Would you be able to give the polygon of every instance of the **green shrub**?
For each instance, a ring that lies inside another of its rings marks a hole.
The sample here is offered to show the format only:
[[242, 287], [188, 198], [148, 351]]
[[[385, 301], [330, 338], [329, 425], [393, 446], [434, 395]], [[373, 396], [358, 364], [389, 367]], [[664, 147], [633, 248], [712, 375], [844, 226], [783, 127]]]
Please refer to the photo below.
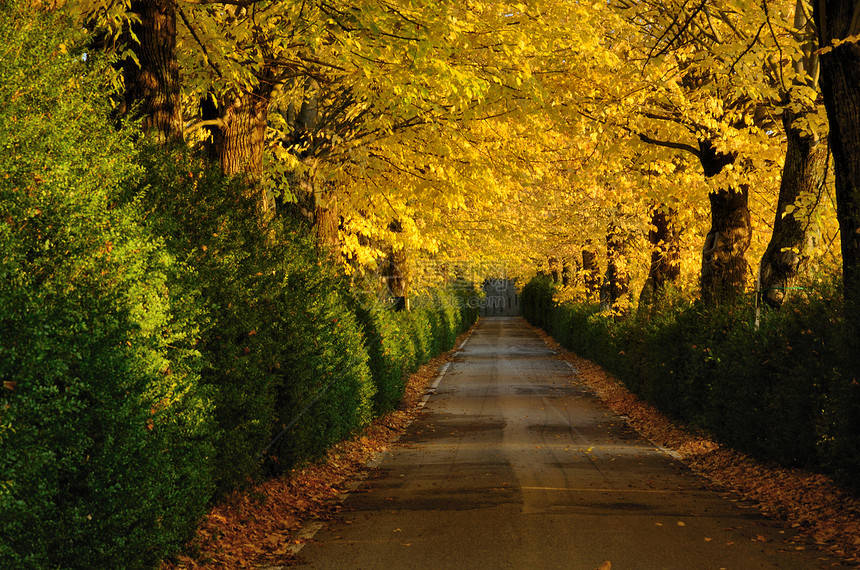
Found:
[[551, 277], [544, 275], [538, 275], [528, 282], [523, 288], [520, 295], [520, 303], [522, 314], [530, 324], [546, 329], [550, 327], [555, 304], [553, 300], [554, 286]]
[[256, 204], [240, 180], [226, 179], [204, 160], [182, 148], [168, 150], [150, 149], [144, 156], [149, 184], [143, 195], [153, 230], [168, 237], [168, 248], [196, 270], [196, 281], [175, 286], [198, 289], [209, 311], [206, 326], [201, 332], [202, 380], [213, 389], [217, 420], [224, 436], [218, 441], [217, 482], [222, 492], [232, 488], [258, 473], [265, 457], [270, 471], [280, 471], [322, 454], [330, 446], [371, 421], [374, 389], [361, 330], [345, 287], [331, 263], [316, 254], [308, 224], [281, 215], [262, 226]]
[[[368, 363], [363, 333], [344, 288], [336, 278], [332, 267], [324, 263], [317, 264], [313, 255], [288, 276], [274, 300], [276, 308], [290, 313], [279, 312], [279, 330], [274, 339], [280, 346], [279, 370], [283, 371], [283, 382], [278, 394], [277, 427], [283, 429], [293, 426], [270, 451], [271, 465], [279, 470], [291, 467], [298, 461], [319, 457], [332, 445], [348, 437], [369, 423], [373, 416], [373, 400], [376, 390]], [[302, 251], [294, 251], [292, 259], [297, 260]]]
[[4, 4], [0, 9], [0, 90], [5, 104], [0, 109], [0, 339], [0, 555], [4, 567], [27, 568], [66, 567], [135, 568], [153, 565], [188, 538], [211, 492], [210, 467], [212, 458], [210, 404], [198, 382], [197, 326], [199, 299], [170, 289], [168, 283], [183, 278], [188, 269], [145, 230], [138, 204], [123, 197], [138, 175], [128, 129], [116, 131], [109, 118], [110, 108], [94, 78], [103, 74], [98, 64], [74, 56], [73, 26], [62, 18]]
[[476, 311], [462, 303], [458, 292], [447, 290], [434, 290], [412, 300], [413, 310], [398, 312], [375, 302], [372, 298], [359, 292], [356, 302], [356, 311], [364, 331], [365, 344], [370, 358], [370, 367], [376, 390], [373, 409], [378, 416], [394, 409], [402, 398], [408, 374], [416, 370], [420, 364], [440, 353], [453, 348], [458, 334], [473, 324], [477, 316]]
[[408, 331], [402, 330], [400, 314], [391, 309], [364, 299], [364, 303], [359, 303], [358, 315], [364, 329], [365, 344], [370, 358], [369, 363], [376, 390], [374, 398], [374, 413], [380, 415], [395, 409], [403, 395], [407, 376], [417, 367], [414, 345]]

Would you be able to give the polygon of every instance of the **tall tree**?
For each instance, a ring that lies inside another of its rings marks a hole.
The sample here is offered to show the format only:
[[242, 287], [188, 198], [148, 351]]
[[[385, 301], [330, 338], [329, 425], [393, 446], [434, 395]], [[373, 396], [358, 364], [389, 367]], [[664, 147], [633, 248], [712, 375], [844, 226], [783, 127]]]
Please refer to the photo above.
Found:
[[[817, 83], [819, 71], [818, 56], [815, 50], [815, 31], [804, 0], [798, 0], [795, 7], [794, 24], [795, 45], [800, 51], [793, 58], [793, 65], [785, 69], [793, 75], [787, 88], [782, 88], [782, 122], [787, 141], [786, 151], [771, 239], [761, 261], [759, 278], [762, 298], [770, 307], [779, 308], [787, 299], [808, 256], [807, 235], [813, 208], [817, 205], [816, 196], [820, 196], [825, 182], [829, 152], [825, 143], [826, 127], [823, 120]], [[809, 205], [798, 208], [798, 201], [804, 201]]]
[[648, 275], [639, 298], [640, 310], [656, 306], [668, 288], [676, 284], [681, 275], [680, 256], [678, 241], [678, 231], [676, 222], [677, 212], [674, 208], [663, 205], [657, 205], [652, 208], [651, 219], [651, 226], [648, 233], [648, 240], [652, 248]]
[[765, 144], [773, 128], [764, 121], [773, 98], [772, 87], [777, 80], [774, 65], [769, 61], [778, 38], [776, 32], [765, 34], [763, 10], [742, 2], [629, 2], [620, 0], [617, 4], [635, 38], [623, 48], [633, 62], [623, 88], [609, 86], [608, 93], [615, 98], [616, 115], [627, 118], [619, 124], [644, 143], [687, 152], [696, 158], [711, 187], [709, 198], [711, 221], [702, 249], [700, 281], [702, 298], [709, 303], [717, 303], [734, 298], [745, 289], [748, 268], [745, 256], [752, 237], [749, 203], [750, 176], [755, 172], [770, 170], [775, 158], [761, 151], [773, 146]]
[[818, 0], [813, 3], [813, 19], [817, 27], [821, 58], [821, 86], [830, 126], [829, 141], [834, 160], [837, 213], [840, 228], [843, 263], [843, 276], [846, 299], [849, 309], [849, 321], [860, 331], [860, 42], [860, 0]]

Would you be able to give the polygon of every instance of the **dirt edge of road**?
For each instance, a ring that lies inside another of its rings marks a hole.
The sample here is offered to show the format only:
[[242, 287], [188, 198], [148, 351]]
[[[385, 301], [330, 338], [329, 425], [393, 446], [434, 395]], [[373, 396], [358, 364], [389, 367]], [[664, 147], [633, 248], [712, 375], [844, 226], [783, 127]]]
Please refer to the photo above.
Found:
[[542, 329], [526, 325], [556, 353], [559, 359], [569, 362], [579, 373], [579, 379], [595, 392], [613, 412], [626, 418], [632, 427], [654, 444], [676, 452], [684, 463], [701, 475], [756, 505], [763, 514], [796, 529], [814, 545], [849, 564], [860, 566], [860, 500], [825, 476], [798, 469], [791, 469], [759, 461], [738, 451], [721, 446], [702, 433], [675, 424], [655, 408], [632, 394], [620, 382], [597, 365], [566, 350]]

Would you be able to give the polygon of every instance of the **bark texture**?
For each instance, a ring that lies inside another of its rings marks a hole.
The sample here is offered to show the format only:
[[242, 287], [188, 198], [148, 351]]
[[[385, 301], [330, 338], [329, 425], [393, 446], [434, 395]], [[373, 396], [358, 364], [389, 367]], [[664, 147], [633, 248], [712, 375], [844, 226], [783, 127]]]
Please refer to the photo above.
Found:
[[613, 228], [608, 234], [606, 239], [607, 249], [607, 269], [600, 290], [600, 302], [602, 310], [615, 309], [619, 307], [619, 301], [629, 292], [630, 276], [625, 262], [629, 257], [628, 252], [630, 238], [623, 231]]
[[[395, 300], [394, 308], [398, 310], [404, 309], [408, 307], [409, 282], [408, 267], [408, 258], [406, 250], [402, 247], [389, 246], [388, 257], [388, 263], [384, 273], [389, 293]], [[393, 220], [389, 226], [390, 231], [396, 234], [402, 234], [403, 230], [402, 223], [398, 220]]]
[[762, 298], [770, 307], [779, 308], [787, 299], [803, 264], [806, 260], [808, 216], [801, 217], [793, 212], [785, 214], [787, 206], [793, 205], [800, 195], [817, 195], [824, 183], [828, 154], [827, 145], [816, 137], [799, 131], [795, 126], [795, 116], [787, 110], [783, 119], [787, 136], [787, 148], [771, 240], [762, 258], [760, 269], [760, 282]]
[[[700, 281], [702, 299], [708, 306], [733, 301], [744, 291], [748, 266], [744, 255], [750, 245], [752, 232], [748, 201], [748, 186], [737, 188], [725, 189], [710, 193], [711, 226], [707, 234], [703, 249]], [[725, 166], [734, 163], [736, 155], [722, 153], [716, 150], [710, 141], [700, 141], [700, 160], [706, 177], [713, 177], [720, 173]]]
[[259, 183], [262, 177], [266, 129], [271, 90], [268, 85], [261, 85], [254, 89], [222, 102], [219, 113], [220, 125], [211, 129], [212, 137], [211, 154], [218, 162], [225, 175], [245, 175], [255, 192], [259, 193], [259, 207], [264, 214], [273, 208], [273, 200], [263, 192]]
[[860, 3], [856, 0], [818, 0], [813, 3], [813, 18], [818, 29], [820, 46], [825, 49], [832, 48], [821, 55], [821, 84], [823, 97], [830, 125], [829, 141], [834, 160], [835, 176], [835, 190], [843, 260], [843, 276], [846, 299], [850, 311], [849, 320], [860, 330], [860, 45], [855, 39], [834, 47], [832, 43], [860, 33]]
[[677, 282], [680, 277], [680, 253], [678, 241], [679, 235], [675, 221], [678, 213], [673, 209], [663, 206], [659, 206], [652, 209], [651, 222], [652, 227], [649, 231], [649, 243], [651, 247], [651, 257], [648, 276], [642, 290], [639, 303], [640, 309], [655, 305], [662, 296], [667, 287]]
[[585, 286], [586, 296], [588, 299], [595, 300], [599, 299], [601, 279], [598, 255], [597, 251], [589, 243], [582, 251], [582, 267], [583, 279]]
[[153, 133], [162, 143], [182, 139], [181, 89], [178, 63], [176, 57], [176, 15], [172, 0], [133, 0], [129, 9], [140, 16], [140, 21], [131, 25], [131, 31], [140, 43], [128, 42], [138, 58], [138, 63], [128, 59], [123, 63], [123, 72], [126, 89], [125, 102], [127, 109], [136, 109], [142, 117], [143, 131]]
[[320, 250], [333, 257], [340, 256], [340, 216], [338, 212], [337, 198], [332, 190], [327, 188], [318, 194], [314, 215], [314, 227], [317, 245]]

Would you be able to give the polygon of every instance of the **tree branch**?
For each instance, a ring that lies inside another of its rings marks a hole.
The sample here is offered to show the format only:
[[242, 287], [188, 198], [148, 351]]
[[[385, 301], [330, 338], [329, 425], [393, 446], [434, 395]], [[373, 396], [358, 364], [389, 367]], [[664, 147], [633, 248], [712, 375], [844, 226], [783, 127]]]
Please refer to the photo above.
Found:
[[622, 127], [627, 131], [639, 137], [641, 141], [645, 142], [645, 143], [688, 152], [701, 159], [701, 154], [700, 150], [693, 146], [685, 143], [681, 143], [670, 141], [664, 141], [652, 138], [645, 134], [636, 132], [626, 127]]
[[206, 59], [206, 61], [215, 72], [219, 79], [223, 79], [223, 76], [218, 66], [212, 60], [205, 45], [201, 40], [194, 29], [191, 25], [181, 6], [176, 5], [176, 7], [181, 19], [186, 27], [189, 31], [196, 42], [200, 47]]
[[224, 121], [220, 118], [215, 119], [201, 120], [193, 123], [187, 126], [183, 130], [183, 136], [186, 136], [201, 128], [211, 126], [224, 127]]

